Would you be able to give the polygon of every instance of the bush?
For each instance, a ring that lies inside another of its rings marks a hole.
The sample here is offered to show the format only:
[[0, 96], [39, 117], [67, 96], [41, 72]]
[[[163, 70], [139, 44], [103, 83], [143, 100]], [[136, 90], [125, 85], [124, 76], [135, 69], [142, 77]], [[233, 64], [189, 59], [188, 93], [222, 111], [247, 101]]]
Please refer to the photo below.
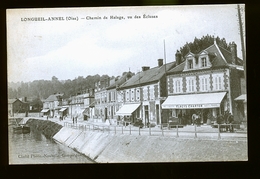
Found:
[[144, 124], [143, 124], [142, 120], [138, 120], [132, 125], [138, 127], [143, 128]]

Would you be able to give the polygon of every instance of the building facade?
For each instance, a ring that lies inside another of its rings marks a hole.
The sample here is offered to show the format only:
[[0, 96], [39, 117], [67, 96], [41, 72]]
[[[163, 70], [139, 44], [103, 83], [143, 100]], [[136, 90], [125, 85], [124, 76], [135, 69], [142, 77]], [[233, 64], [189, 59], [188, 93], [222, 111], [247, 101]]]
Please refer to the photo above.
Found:
[[172, 62], [167, 64], [163, 64], [163, 59], [158, 59], [158, 66], [153, 68], [147, 67], [146, 66], [142, 67], [142, 71], [138, 73], [121, 85], [118, 89], [118, 103], [122, 104], [121, 108], [115, 114], [120, 117], [121, 120], [126, 120], [134, 123], [137, 119], [141, 119], [145, 125], [151, 123], [156, 125], [161, 123], [161, 105], [163, 101], [167, 96], [166, 79], [166, 72], [174, 67], [176, 63]]
[[191, 123], [192, 114], [201, 114], [201, 123], [210, 123], [216, 119], [217, 115], [223, 115], [225, 110], [233, 114], [235, 120], [241, 120], [241, 115], [235, 104], [234, 99], [238, 97], [242, 93], [241, 88], [242, 82], [244, 78], [243, 65], [243, 61], [237, 57], [236, 45], [233, 41], [231, 45], [231, 52], [230, 52], [218, 45], [215, 40], [214, 44], [197, 54], [189, 52], [183, 59], [180, 52], [176, 52], [176, 67], [171, 70], [167, 73], [168, 96], [166, 100], [162, 105], [165, 112], [165, 122], [172, 117], [181, 117], [184, 119], [181, 123], [186, 124]]
[[107, 115], [107, 119], [113, 120], [112, 119], [116, 120], [117, 118], [116, 113], [122, 105], [123, 104], [121, 100], [119, 102], [118, 97], [120, 96], [119, 93], [118, 89], [120, 85], [121, 85], [131, 78], [134, 74], [129, 71], [130, 72], [126, 72], [121, 76], [119, 76], [115, 78], [110, 81], [110, 86], [106, 88], [106, 95], [107, 99], [106, 101]]
[[63, 100], [62, 98], [64, 94], [59, 93], [55, 93], [55, 94], [50, 95], [47, 99], [43, 100], [43, 110], [41, 111], [42, 115], [42, 116], [55, 117], [59, 117], [60, 115], [60, 113], [59, 113], [62, 108], [62, 100]]
[[80, 120], [88, 120], [88, 119], [93, 117], [94, 99], [94, 90], [92, 89], [87, 89], [86, 91], [81, 94], [78, 94], [74, 96], [71, 96], [68, 100], [68, 117], [74, 118], [76, 117]]
[[102, 81], [98, 81], [100, 82], [95, 83], [95, 105], [94, 114], [93, 118], [96, 119], [101, 119], [104, 123], [108, 116], [106, 115], [108, 114], [107, 109], [107, 91], [106, 89], [109, 85], [110, 87], [110, 79], [108, 78]]
[[18, 100], [20, 99], [8, 99], [8, 114], [10, 117], [14, 117], [16, 115], [14, 114], [25, 112], [26, 114], [27, 115], [28, 115], [29, 107], [29, 103], [26, 103], [26, 99], [25, 101]]

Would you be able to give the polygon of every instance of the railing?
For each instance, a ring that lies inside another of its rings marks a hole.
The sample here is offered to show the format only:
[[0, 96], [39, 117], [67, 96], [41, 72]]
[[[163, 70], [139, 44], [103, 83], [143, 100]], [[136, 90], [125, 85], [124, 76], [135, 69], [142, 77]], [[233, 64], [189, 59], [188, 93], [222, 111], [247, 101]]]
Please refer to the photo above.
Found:
[[[115, 134], [137, 135], [161, 136], [175, 137], [186, 136], [197, 138], [204, 137], [214, 139], [221, 139], [221, 133], [222, 133], [228, 130], [233, 133], [235, 126], [239, 125], [237, 124], [220, 124], [212, 125], [213, 130], [209, 131], [202, 131], [197, 129], [202, 129], [198, 126], [194, 124], [194, 129], [188, 131], [184, 129], [184, 125], [171, 125], [167, 123], [159, 125], [160, 126], [155, 127], [151, 127], [151, 125], [150, 125], [146, 128], [142, 128], [131, 125], [131, 122], [129, 125], [125, 125], [125, 123], [120, 122], [115, 125], [108, 125], [86, 124], [75, 124], [67, 122], [65, 122], [63, 127], [68, 127], [84, 131], [96, 131], [104, 133]], [[210, 134], [208, 135], [204, 136], [202, 135], [205, 134]], [[213, 129], [216, 128], [215, 130]]]

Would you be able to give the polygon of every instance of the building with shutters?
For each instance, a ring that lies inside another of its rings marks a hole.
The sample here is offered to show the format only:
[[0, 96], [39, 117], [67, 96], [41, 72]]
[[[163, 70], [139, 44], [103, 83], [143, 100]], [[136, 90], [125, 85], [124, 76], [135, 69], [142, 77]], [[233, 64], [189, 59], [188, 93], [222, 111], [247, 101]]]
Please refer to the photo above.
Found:
[[94, 114], [93, 118], [98, 120], [102, 120], [104, 123], [108, 116], [106, 115], [108, 114], [107, 109], [107, 91], [106, 89], [109, 85], [110, 87], [110, 78], [107, 78], [101, 81], [97, 81], [99, 82], [95, 83], [95, 98], [94, 96], [95, 102]]
[[68, 104], [69, 105], [63, 107], [67, 107], [68, 106], [67, 111], [68, 109], [68, 113], [67, 113], [69, 117], [73, 118], [77, 117], [77, 119], [82, 120], [88, 120], [88, 119], [93, 117], [94, 111], [95, 102], [94, 95], [94, 89], [87, 89], [82, 92], [74, 96], [72, 96], [69, 98], [68, 99]]
[[145, 66], [142, 67], [142, 71], [139, 72], [133, 76], [118, 88], [118, 98], [117, 96], [118, 103], [122, 105], [116, 113], [117, 116], [119, 116], [120, 120], [128, 121], [134, 123], [137, 119], [141, 119], [146, 126], [148, 123], [159, 124], [162, 122], [162, 113], [161, 104], [165, 99], [167, 95], [166, 80], [166, 72], [173, 68], [175, 66], [175, 62], [168, 63], [163, 65], [163, 59], [158, 59], [158, 66], [152, 68]]
[[117, 119], [116, 113], [122, 105], [122, 104], [123, 103], [118, 101], [119, 93], [118, 89], [120, 85], [121, 85], [131, 78], [131, 77], [135, 74], [129, 71], [130, 72], [126, 72], [121, 76], [119, 76], [115, 78], [110, 81], [110, 86], [106, 88], [106, 95], [107, 99], [106, 102], [106, 106], [105, 106], [107, 110], [104, 110], [107, 112], [106, 117], [107, 115], [107, 119]]
[[228, 51], [220, 46], [215, 41], [214, 44], [197, 54], [194, 54], [190, 52], [184, 57], [182, 57], [181, 53], [177, 51], [176, 56], [176, 67], [175, 67], [167, 72], [167, 85], [168, 97], [162, 105], [163, 110], [166, 111], [167, 119], [174, 117], [183, 116], [184, 121], [181, 122], [184, 124], [190, 123], [192, 114], [197, 113], [201, 114], [201, 123], [210, 123], [216, 119], [217, 115], [223, 115], [227, 110], [234, 115], [234, 119], [240, 121], [243, 119], [243, 115], [237, 107], [234, 100], [236, 98], [242, 94], [241, 86], [245, 86], [244, 72], [243, 67], [243, 61], [237, 57], [237, 49], [234, 41], [231, 45], [231, 51]]

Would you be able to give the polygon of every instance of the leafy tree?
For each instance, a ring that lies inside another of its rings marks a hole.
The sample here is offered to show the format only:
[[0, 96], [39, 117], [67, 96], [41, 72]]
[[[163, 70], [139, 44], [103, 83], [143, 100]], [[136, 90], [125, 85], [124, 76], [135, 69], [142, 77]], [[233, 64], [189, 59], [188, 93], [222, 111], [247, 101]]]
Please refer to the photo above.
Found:
[[95, 88], [95, 83], [101, 80], [108, 80], [110, 76], [106, 75], [101, 76], [97, 74], [93, 76], [89, 75], [86, 78], [82, 76], [78, 76], [78, 77], [72, 80], [68, 79], [69, 80], [60, 81], [57, 77], [53, 76], [51, 80], [35, 80], [32, 82], [20, 82], [16, 83], [10, 82], [8, 84], [8, 98], [15, 98], [26, 97], [34, 99], [45, 99], [50, 95], [58, 92], [63, 93], [65, 98], [84, 92], [86, 89]]
[[[196, 36], [194, 39], [194, 41], [189, 43], [187, 41], [186, 44], [182, 47], [180, 49], [181, 54], [182, 52], [182, 56], [184, 56], [188, 53], [191, 52], [196, 54], [200, 52], [215, 43], [214, 42], [215, 37], [207, 34], [208, 35], [201, 37], [199, 40]], [[216, 39], [216, 43], [220, 46], [229, 51], [230, 51], [230, 46], [228, 46], [232, 43], [227, 44], [225, 38], [220, 39], [217, 35]]]

